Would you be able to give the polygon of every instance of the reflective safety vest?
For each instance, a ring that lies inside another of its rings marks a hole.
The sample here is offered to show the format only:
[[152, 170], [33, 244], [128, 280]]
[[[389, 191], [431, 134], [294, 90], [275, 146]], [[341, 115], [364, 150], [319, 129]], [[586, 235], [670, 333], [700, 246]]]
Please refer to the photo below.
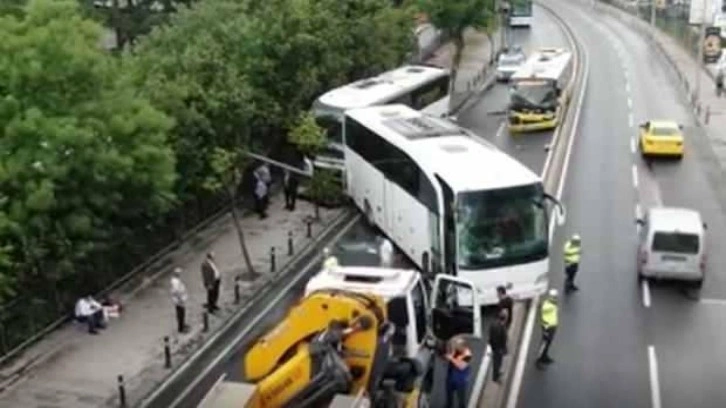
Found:
[[558, 307], [556, 303], [550, 299], [546, 299], [542, 304], [541, 309], [541, 316], [542, 326], [546, 329], [553, 327], [557, 327], [558, 323]]
[[580, 259], [581, 247], [578, 245], [574, 245], [569, 239], [564, 246], [564, 261], [566, 265], [574, 264], [579, 263]]

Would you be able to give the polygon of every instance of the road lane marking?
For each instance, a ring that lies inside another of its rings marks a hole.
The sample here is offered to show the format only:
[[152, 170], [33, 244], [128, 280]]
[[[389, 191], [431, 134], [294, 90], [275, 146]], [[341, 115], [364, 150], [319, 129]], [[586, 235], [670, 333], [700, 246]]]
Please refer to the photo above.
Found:
[[658, 373], [658, 366], [656, 357], [655, 348], [653, 345], [649, 345], [648, 348], [649, 370], [650, 378], [651, 393], [652, 405], [653, 408], [661, 408], [661, 404], [660, 387]]
[[500, 139], [501, 136], [506, 124], [505, 122], [502, 122], [497, 131], [495, 136], [497, 140]]
[[523, 338], [522, 348], [519, 350], [519, 354], [516, 363], [512, 386], [512, 390], [508, 399], [506, 407], [509, 408], [516, 408], [516, 405], [522, 380], [526, 362], [529, 351], [529, 345], [532, 338], [538, 303], [537, 298], [536, 298], [531, 301], [527, 312], [527, 316]]
[[636, 144], [634, 139], [632, 138], [631, 137], [630, 142], [631, 152], [634, 153], [636, 152]]
[[642, 214], [641, 207], [639, 203], [636, 203], [635, 208], [635, 215], [636, 219], [640, 219]]
[[631, 90], [630, 89], [630, 85], [627, 79], [626, 80], [625, 85], [625, 89], [627, 94], [630, 94]]
[[631, 97], [628, 97], [627, 100], [627, 104], [629, 109], [632, 109], [632, 101]]
[[714, 299], [702, 298], [701, 300], [700, 298], [700, 303], [706, 304], [709, 305], [726, 306], [726, 299]]
[[648, 281], [644, 278], [642, 281], [642, 287], [643, 303], [646, 308], [649, 308], [651, 305], [651, 297], [649, 285]]
[[637, 167], [638, 166], [634, 165], [632, 167], [632, 176], [633, 184], [635, 188], [638, 188], [638, 178]]
[[[217, 379], [210, 389], [210, 391], [215, 388], [226, 379], [227, 375], [226, 371]], [[209, 392], [208, 392], [199, 403], [199, 406], [204, 406], [207, 401], [209, 397], [210, 399], [213, 393]]]
[[631, 128], [634, 126], [634, 120], [633, 113], [631, 112], [629, 112], [628, 117], [628, 123]]

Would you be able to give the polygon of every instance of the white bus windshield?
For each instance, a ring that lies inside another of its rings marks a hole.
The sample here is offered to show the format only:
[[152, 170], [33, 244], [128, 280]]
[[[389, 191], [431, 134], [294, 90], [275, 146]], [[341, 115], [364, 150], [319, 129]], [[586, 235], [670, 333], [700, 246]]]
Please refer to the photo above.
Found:
[[511, 4], [510, 16], [514, 17], [527, 16], [532, 16], [532, 9], [533, 5], [532, 0], [514, 0]]
[[458, 267], [463, 270], [475, 270], [534, 261], [546, 258], [548, 249], [547, 219], [542, 201], [543, 193], [542, 184], [538, 184], [494, 190], [458, 193], [457, 198], [457, 217]]

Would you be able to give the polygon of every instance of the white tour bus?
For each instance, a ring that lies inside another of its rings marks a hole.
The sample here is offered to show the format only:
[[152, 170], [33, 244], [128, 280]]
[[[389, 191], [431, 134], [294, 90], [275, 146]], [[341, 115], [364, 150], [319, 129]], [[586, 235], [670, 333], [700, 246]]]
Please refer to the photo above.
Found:
[[348, 194], [365, 215], [369, 223], [378, 227], [421, 269], [435, 273], [444, 272], [474, 282], [479, 290], [479, 303], [484, 305], [497, 303], [496, 286], [506, 285], [514, 297], [527, 298], [543, 293], [548, 286], [550, 224], [547, 202], [554, 204], [557, 221], [564, 222], [564, 209], [558, 201], [544, 192], [542, 179], [519, 162], [473, 134], [444, 119], [428, 116], [402, 104], [354, 109], [346, 112], [344, 127], [346, 187]]
[[448, 113], [450, 72], [446, 69], [422, 65], [408, 65], [381, 74], [375, 77], [363, 79], [329, 91], [322, 95], [313, 103], [312, 110], [320, 126], [327, 131], [329, 142], [325, 149], [319, 154], [314, 163], [315, 167], [344, 170], [342, 131], [344, 112], [349, 109], [396, 103], [400, 103], [436, 116], [444, 116]]
[[531, 27], [533, 20], [533, 0], [515, 0], [510, 3], [509, 25], [513, 27]]

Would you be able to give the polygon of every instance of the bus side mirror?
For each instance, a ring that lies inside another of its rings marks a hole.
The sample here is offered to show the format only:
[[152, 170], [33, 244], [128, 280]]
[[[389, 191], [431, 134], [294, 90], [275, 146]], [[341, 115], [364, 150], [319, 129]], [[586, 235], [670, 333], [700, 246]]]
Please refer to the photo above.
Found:
[[636, 224], [640, 226], [644, 226], [645, 225], [645, 221], [643, 219], [639, 218], [638, 217], [635, 221]]
[[550, 194], [544, 193], [544, 199], [548, 200], [552, 202], [554, 206], [554, 214], [557, 226], [563, 226], [566, 221], [566, 209], [564, 205], [558, 200]]

